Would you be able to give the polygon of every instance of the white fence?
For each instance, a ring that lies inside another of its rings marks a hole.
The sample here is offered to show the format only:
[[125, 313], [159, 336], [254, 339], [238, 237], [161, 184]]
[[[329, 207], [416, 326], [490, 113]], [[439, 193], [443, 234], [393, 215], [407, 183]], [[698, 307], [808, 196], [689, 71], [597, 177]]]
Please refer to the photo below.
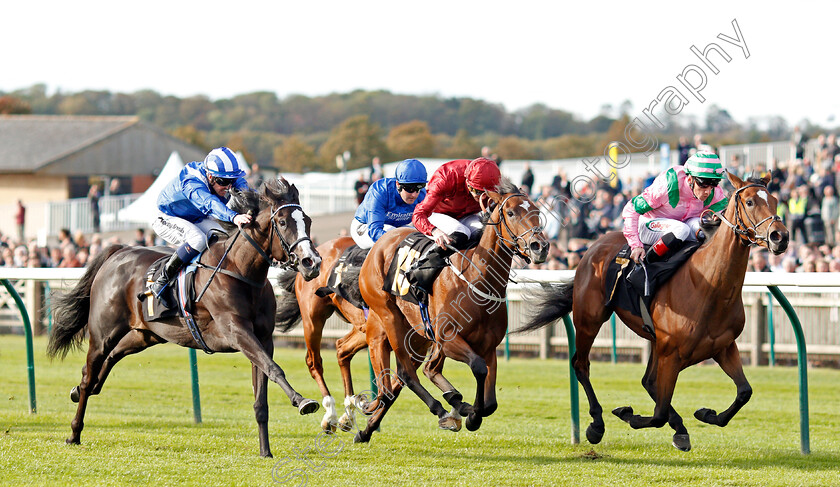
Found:
[[[743, 295], [747, 320], [744, 331], [737, 341], [746, 362], [757, 364], [766, 363], [772, 341], [776, 355], [796, 357], [796, 342], [790, 322], [781, 307], [770, 298], [765, 286], [778, 285], [794, 307], [804, 330], [810, 362], [818, 363], [823, 359], [836, 362], [840, 357], [840, 274], [832, 273], [798, 274], [770, 273], [747, 273]], [[85, 269], [12, 269], [0, 268], [0, 278], [11, 279], [24, 299], [31, 322], [45, 328], [49, 326], [49, 317], [44, 311], [45, 297], [36, 283], [48, 284], [51, 290], [72, 287]], [[508, 345], [513, 353], [537, 354], [543, 358], [567, 353], [567, 340], [563, 323], [558, 324], [531, 333], [510, 335]], [[616, 323], [615, 344], [618, 354], [623, 357], [646, 360], [649, 343], [635, 335], [619, 321]], [[527, 304], [522, 301], [522, 292], [525, 284], [509, 284], [508, 299], [509, 329], [514, 330], [522, 326], [527, 317]], [[15, 304], [4, 288], [0, 288], [0, 327], [18, 332], [23, 323]], [[518, 271], [514, 277], [517, 281], [552, 282], [564, 281], [572, 278], [574, 271]], [[595, 353], [610, 356], [614, 340], [609, 322], [602, 327], [595, 343]], [[323, 335], [329, 342], [349, 332], [349, 326], [334, 315], [327, 321]], [[302, 329], [298, 327], [285, 334], [276, 336], [279, 341], [302, 343]], [[773, 336], [768, 333], [768, 322], [772, 317]]]

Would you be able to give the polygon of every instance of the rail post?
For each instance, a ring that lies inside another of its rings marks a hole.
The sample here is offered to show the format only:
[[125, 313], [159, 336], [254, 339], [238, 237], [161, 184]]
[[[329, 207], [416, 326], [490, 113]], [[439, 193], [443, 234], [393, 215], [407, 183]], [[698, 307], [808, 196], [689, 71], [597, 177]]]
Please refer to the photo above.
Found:
[[805, 339], [801, 324], [797, 316], [790, 303], [776, 285], [768, 285], [769, 292], [774, 296], [788, 316], [793, 327], [797, 343], [798, 365], [800, 388], [799, 394], [800, 404], [800, 430], [801, 450], [803, 454], [810, 454], [809, 422], [808, 384], [807, 377], [807, 355]]
[[29, 411], [32, 415], [37, 413], [34, 367], [34, 354], [32, 329], [27, 310], [20, 296], [8, 279], [2, 279], [2, 283], [16, 303], [21, 314], [24, 326], [26, 345], [28, 379], [29, 395]]
[[572, 444], [580, 444], [580, 426], [579, 403], [579, 389], [577, 380], [573, 365], [573, 360], [575, 353], [575, 330], [568, 314], [563, 316], [563, 320], [566, 330], [568, 341], [570, 379], [571, 423], [571, 440]]

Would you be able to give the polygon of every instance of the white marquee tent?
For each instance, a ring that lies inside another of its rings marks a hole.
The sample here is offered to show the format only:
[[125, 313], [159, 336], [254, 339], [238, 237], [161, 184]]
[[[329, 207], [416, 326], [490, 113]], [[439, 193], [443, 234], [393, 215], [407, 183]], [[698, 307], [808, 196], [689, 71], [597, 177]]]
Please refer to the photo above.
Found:
[[158, 196], [167, 184], [174, 179], [185, 166], [181, 158], [177, 152], [173, 151], [156, 179], [153, 183], [138, 199], [128, 206], [118, 211], [118, 221], [123, 222], [132, 222], [146, 224], [150, 224], [157, 212], [157, 200]]

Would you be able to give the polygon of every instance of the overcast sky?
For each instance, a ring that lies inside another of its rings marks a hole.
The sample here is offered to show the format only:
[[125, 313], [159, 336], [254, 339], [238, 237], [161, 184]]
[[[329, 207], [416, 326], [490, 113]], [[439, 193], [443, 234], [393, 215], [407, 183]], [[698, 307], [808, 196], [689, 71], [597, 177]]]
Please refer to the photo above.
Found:
[[[9, 91], [45, 82], [50, 91], [108, 90], [120, 93], [146, 89], [182, 97], [203, 94], [215, 99], [256, 91], [272, 91], [282, 98], [291, 94], [318, 95], [362, 89], [384, 89], [397, 93], [471, 97], [502, 104], [511, 111], [539, 102], [590, 118], [605, 104], [619, 105], [628, 98], [637, 116], [669, 85], [689, 94], [676, 78], [690, 64], [701, 66], [707, 76], [703, 103], [690, 95], [684, 113], [703, 114], [711, 103], [727, 109], [738, 122], [753, 116], [783, 115], [791, 125], [806, 117], [813, 123], [834, 126], [840, 121], [840, 100], [836, 93], [840, 71], [837, 58], [840, 5], [836, 2], [736, 2], [732, 1], [674, 2], [495, 2], [457, 1], [391, 2], [181, 1], [114, 2], [110, 1], [43, 2], [5, 2], [2, 8], [3, 26], [0, 30], [0, 90]], [[714, 41], [732, 58], [728, 63], [713, 53], [709, 55], [720, 72], [714, 75], [689, 49], [694, 46], [701, 50]], [[737, 37], [731, 21], [736, 20], [750, 57], [739, 47], [718, 38], [718, 34]], [[698, 83], [699, 75], [688, 75], [689, 82]]]

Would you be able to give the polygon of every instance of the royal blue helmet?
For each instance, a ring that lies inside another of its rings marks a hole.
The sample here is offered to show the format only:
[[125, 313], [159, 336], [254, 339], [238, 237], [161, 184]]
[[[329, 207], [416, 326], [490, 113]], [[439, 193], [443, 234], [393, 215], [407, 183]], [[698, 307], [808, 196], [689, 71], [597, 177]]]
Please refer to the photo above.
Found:
[[427, 172], [423, 163], [416, 159], [406, 159], [400, 163], [396, 169], [396, 176], [397, 182], [406, 184], [417, 183], [427, 183]]
[[209, 173], [215, 177], [231, 179], [232, 178], [239, 178], [245, 176], [245, 172], [240, 168], [238, 159], [234, 153], [228, 147], [219, 147], [211, 151], [204, 160], [205, 166]]

